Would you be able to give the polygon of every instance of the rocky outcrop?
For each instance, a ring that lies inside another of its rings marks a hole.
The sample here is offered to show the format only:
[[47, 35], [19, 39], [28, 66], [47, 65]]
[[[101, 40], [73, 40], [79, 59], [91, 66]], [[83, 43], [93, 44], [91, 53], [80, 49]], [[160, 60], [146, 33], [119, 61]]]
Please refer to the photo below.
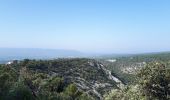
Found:
[[27, 60], [21, 62], [22, 67], [23, 65], [32, 70], [34, 70], [34, 72], [38, 72], [45, 73], [49, 75], [49, 77], [51, 76], [55, 77], [55, 76], [64, 78], [67, 84], [68, 83], [74, 83], [78, 88], [80, 90], [92, 96], [96, 99], [101, 100], [103, 99], [103, 95], [107, 92], [114, 88], [121, 88], [123, 87], [123, 83], [116, 77], [111, 74], [111, 71], [107, 70], [104, 65], [97, 61], [93, 59], [83, 59], [77, 58], [71, 59], [59, 59], [53, 60], [39, 61], [31, 60], [33, 61]]

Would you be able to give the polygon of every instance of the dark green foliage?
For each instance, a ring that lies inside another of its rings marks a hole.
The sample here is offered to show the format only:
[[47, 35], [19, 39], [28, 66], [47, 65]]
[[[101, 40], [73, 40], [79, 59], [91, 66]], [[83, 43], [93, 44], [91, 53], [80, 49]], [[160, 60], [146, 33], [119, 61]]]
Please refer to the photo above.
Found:
[[46, 81], [46, 82], [42, 87], [44, 90], [52, 92], [58, 92], [59, 93], [63, 91], [64, 85], [64, 80], [62, 78], [56, 77], [51, 77], [51, 78]]
[[16, 83], [14, 86], [13, 86], [9, 92], [7, 99], [10, 100], [35, 100], [35, 98], [30, 89], [28, 88], [30, 87], [28, 87], [21, 82]]
[[71, 84], [66, 88], [65, 93], [71, 97], [73, 98], [71, 99], [76, 99], [78, 97], [82, 94], [78, 89], [76, 86], [77, 85]]
[[[93, 100], [92, 99], [88, 94], [86, 95], [88, 96], [84, 97], [85, 93], [83, 93], [83, 91], [78, 89], [77, 86], [70, 81], [67, 80], [63, 77], [65, 73], [59, 72], [58, 70], [59, 75], [53, 74], [52, 71], [57, 72], [56, 68], [62, 68], [59, 70], [65, 72], [67, 67], [74, 66], [72, 65], [77, 64], [77, 62], [71, 61], [70, 62], [64, 61], [60, 60], [52, 61], [54, 60], [48, 61], [42, 61], [40, 60], [38, 61], [26, 59], [26, 60], [9, 65], [0, 65], [0, 100], [87, 100], [86, 97], [89, 100]], [[83, 64], [84, 60], [78, 60]], [[70, 75], [74, 73], [73, 71]], [[66, 62], [66, 66], [65, 63], [65, 62]]]
[[94, 99], [85, 93], [81, 94], [83, 95], [79, 95], [81, 96], [76, 99], [78, 100], [94, 100]]
[[149, 100], [150, 99], [154, 99], [165, 100], [169, 100], [170, 98], [170, 70], [165, 64], [161, 63], [151, 63], [141, 70], [139, 74], [138, 74], [140, 78], [140, 84], [142, 88], [143, 94], [147, 96]]
[[1, 66], [0, 64], [0, 99], [5, 99], [11, 87], [17, 80], [17, 73], [12, 69], [8, 66]]
[[126, 87], [120, 90], [115, 90], [115, 89], [105, 96], [105, 99], [108, 100], [170, 100], [170, 65], [169, 61], [168, 63], [163, 63], [153, 62], [148, 64], [143, 68], [142, 68], [138, 74], [139, 80], [138, 79], [138, 84], [131, 86]]

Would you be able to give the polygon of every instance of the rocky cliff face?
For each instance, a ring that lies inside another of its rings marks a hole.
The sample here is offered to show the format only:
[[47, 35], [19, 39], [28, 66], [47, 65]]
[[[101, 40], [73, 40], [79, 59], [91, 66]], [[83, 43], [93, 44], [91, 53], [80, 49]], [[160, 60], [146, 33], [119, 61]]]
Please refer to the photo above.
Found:
[[108, 91], [109, 91], [114, 88], [121, 88], [124, 86], [122, 82], [117, 78], [112, 75], [111, 76], [111, 71], [107, 70], [104, 65], [94, 60], [88, 59], [69, 59], [71, 60], [67, 60], [63, 61], [63, 64], [67, 63], [67, 64], [64, 68], [63, 65], [53, 66], [51, 72], [54, 75], [62, 76], [66, 79], [67, 79], [72, 82], [76, 84], [79, 88], [80, 89], [93, 96], [99, 99], [102, 99], [103, 94]]

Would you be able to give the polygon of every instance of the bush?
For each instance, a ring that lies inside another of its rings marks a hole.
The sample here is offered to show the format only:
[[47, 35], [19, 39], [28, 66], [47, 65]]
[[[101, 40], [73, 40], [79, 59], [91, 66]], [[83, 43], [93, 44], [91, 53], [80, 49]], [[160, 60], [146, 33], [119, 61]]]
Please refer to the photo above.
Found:
[[170, 71], [169, 69], [165, 64], [161, 63], [150, 63], [152, 64], [148, 64], [145, 68], [142, 69], [138, 75], [139, 75], [140, 79], [140, 84], [142, 89], [142, 93], [149, 99], [167, 100], [169, 100], [170, 98]]
[[168, 65], [161, 63], [157, 63], [151, 63], [147, 65], [147, 66], [140, 70], [139, 74], [138, 72], [139, 81], [137, 85], [133, 86], [128, 86], [123, 89], [120, 90], [116, 89], [113, 90], [109, 93], [104, 96], [105, 100], [170, 100], [170, 69], [167, 67]]
[[35, 100], [35, 98], [32, 93], [30, 89], [22, 83], [20, 82], [16, 83], [16, 84], [9, 92], [8, 99], [6, 100]]

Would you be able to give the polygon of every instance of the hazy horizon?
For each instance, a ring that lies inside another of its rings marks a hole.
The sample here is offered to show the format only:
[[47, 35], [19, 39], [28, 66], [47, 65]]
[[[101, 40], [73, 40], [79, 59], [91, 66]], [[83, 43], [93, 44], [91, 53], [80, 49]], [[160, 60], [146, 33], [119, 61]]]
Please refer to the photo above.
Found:
[[170, 51], [170, 29], [169, 31], [170, 23], [170, 0], [143, 0], [139, 1], [135, 0], [122, 0], [118, 1], [108, 0], [64, 0], [60, 1], [50, 0], [51, 1], [43, 0], [26, 0], [22, 1], [18, 0], [4, 0], [0, 2], [0, 28], [0, 48], [32, 48], [49, 49], [53, 49], [74, 50], [86, 53], [113, 54], [129, 54], [142, 53], [159, 52]]
[[84, 54], [84, 56], [87, 55], [87, 56], [90, 55], [88, 56], [93, 55], [126, 55], [141, 54], [146, 54], [159, 53], [163, 53], [170, 52], [170, 51], [157, 51], [143, 52], [137, 52], [129, 53], [125, 52], [121, 53], [108, 52], [106, 53], [102, 52], [104, 53], [98, 52], [85, 52], [77, 50], [71, 49], [57, 49], [43, 48], [9, 48], [5, 47], [4, 49], [4, 47], [0, 47], [0, 52], [2, 49], [4, 53], [6, 49], [7, 50], [11, 50], [9, 51], [15, 50], [15, 51], [19, 50], [19, 51], [23, 50], [28, 52], [29, 51], [37, 51], [35, 52], [42, 51], [61, 51], [66, 53], [69, 52], [74, 52]]

